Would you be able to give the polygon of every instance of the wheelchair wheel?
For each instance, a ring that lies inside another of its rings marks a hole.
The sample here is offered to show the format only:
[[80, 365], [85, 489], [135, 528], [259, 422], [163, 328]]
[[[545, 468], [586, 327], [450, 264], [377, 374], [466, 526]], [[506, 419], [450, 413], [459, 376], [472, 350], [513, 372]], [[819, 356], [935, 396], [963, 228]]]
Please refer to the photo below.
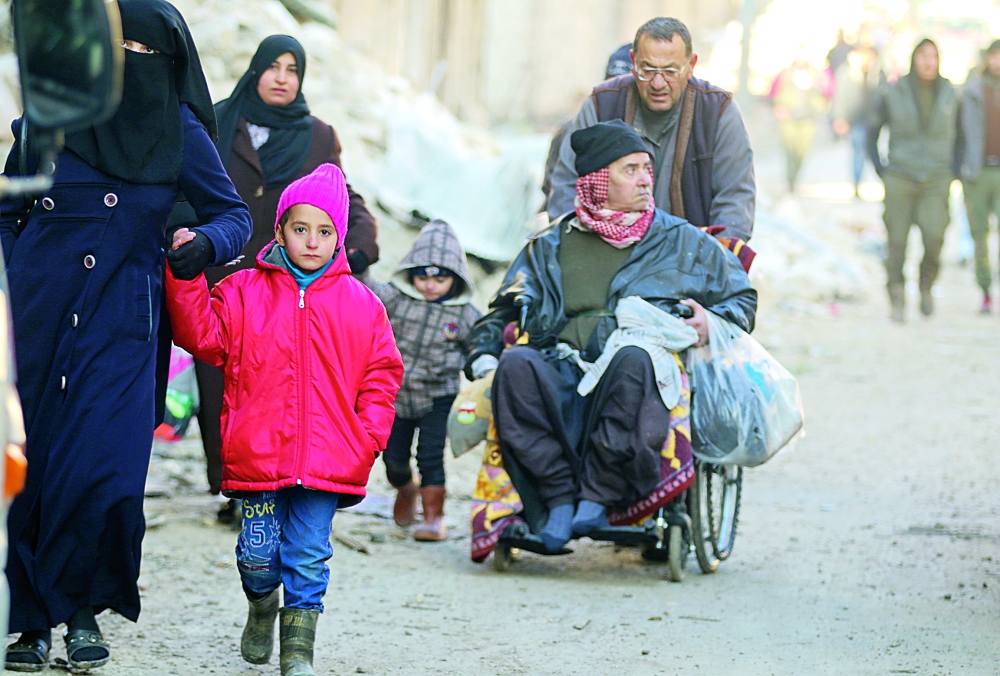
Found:
[[688, 492], [688, 511], [693, 523], [693, 538], [697, 560], [703, 573], [713, 573], [718, 567], [719, 563], [730, 556], [736, 536], [742, 483], [742, 467], [724, 466], [695, 460], [696, 478]]
[[516, 561], [520, 553], [520, 549], [509, 546], [507, 543], [500, 541], [495, 546], [492, 559], [494, 569], [498, 572], [504, 572], [509, 570], [514, 561]]
[[668, 563], [668, 579], [673, 582], [679, 582], [683, 581], [685, 575], [684, 571], [688, 552], [683, 536], [683, 531], [680, 525], [671, 525], [668, 530], [667, 565]]

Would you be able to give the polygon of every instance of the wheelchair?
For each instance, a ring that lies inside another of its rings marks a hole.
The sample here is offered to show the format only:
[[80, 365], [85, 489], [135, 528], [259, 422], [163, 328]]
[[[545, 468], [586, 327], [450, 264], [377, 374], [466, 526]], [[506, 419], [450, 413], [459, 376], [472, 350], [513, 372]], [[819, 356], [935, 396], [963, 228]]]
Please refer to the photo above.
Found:
[[[731, 555], [736, 537], [742, 486], [742, 467], [704, 462], [694, 458], [694, 480], [688, 488], [671, 502], [659, 508], [641, 524], [630, 526], [611, 526], [593, 531], [584, 537], [625, 547], [639, 547], [643, 558], [649, 561], [667, 563], [667, 580], [680, 583], [684, 578], [689, 557], [693, 553], [703, 574], [715, 573], [720, 563]], [[501, 533], [492, 554], [493, 568], [499, 572], [508, 571], [524, 551], [546, 556], [557, 556], [573, 553], [568, 547], [554, 554], [546, 551], [540, 538], [532, 532], [527, 522], [519, 521], [507, 525]]]

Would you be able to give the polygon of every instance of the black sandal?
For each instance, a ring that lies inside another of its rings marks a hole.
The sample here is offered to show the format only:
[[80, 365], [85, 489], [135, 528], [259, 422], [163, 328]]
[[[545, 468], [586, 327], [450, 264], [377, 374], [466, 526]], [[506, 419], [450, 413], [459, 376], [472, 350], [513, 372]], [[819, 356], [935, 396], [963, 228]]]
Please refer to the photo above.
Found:
[[[50, 647], [43, 639], [34, 639], [22, 643], [20, 639], [6, 648], [5, 669], [9, 671], [28, 672], [38, 672], [48, 668]], [[12, 661], [12, 656], [28, 657], [28, 660]]]
[[[81, 671], [99, 667], [105, 665], [110, 659], [110, 646], [104, 639], [101, 633], [97, 631], [79, 629], [67, 632], [64, 638], [66, 648], [68, 667], [74, 671]], [[85, 660], [74, 658], [80, 650], [94, 648], [103, 649], [105, 654], [102, 658]]]

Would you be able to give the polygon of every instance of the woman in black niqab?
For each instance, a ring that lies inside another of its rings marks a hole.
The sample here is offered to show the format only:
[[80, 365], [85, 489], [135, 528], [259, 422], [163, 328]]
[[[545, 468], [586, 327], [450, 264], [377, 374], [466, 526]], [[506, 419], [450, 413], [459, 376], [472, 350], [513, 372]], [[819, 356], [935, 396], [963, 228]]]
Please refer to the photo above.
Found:
[[[110, 650], [95, 617], [107, 608], [134, 622], [141, 612], [138, 582], [144, 529], [143, 496], [153, 438], [156, 343], [164, 268], [163, 246], [167, 217], [182, 190], [198, 216], [195, 238], [168, 255], [175, 276], [180, 265], [193, 278], [206, 266], [235, 258], [250, 236], [253, 224], [213, 145], [216, 129], [214, 112], [194, 44], [181, 15], [166, 0], [119, 0], [126, 50], [123, 100], [110, 120], [68, 136], [50, 188], [36, 203], [14, 198], [0, 199], [0, 241], [5, 255], [28, 464], [25, 488], [11, 504], [7, 517], [9, 545], [6, 571], [11, 593], [9, 631], [21, 634], [5, 655], [7, 669], [38, 672], [48, 664], [53, 628], [66, 622], [66, 655], [71, 671], [99, 667], [110, 659]], [[16, 141], [3, 173], [18, 174], [20, 147]], [[15, 138], [22, 122], [14, 121]]]
[[217, 137], [216, 118], [207, 84], [193, 40], [182, 16], [172, 5], [156, 0], [119, 0], [123, 35], [156, 51], [141, 54], [126, 49], [122, 100], [114, 116], [102, 124], [66, 136], [66, 147], [93, 167], [109, 175], [136, 183], [172, 183], [180, 174], [183, 151], [183, 134], [180, 104], [185, 103], [202, 123], [213, 140]]

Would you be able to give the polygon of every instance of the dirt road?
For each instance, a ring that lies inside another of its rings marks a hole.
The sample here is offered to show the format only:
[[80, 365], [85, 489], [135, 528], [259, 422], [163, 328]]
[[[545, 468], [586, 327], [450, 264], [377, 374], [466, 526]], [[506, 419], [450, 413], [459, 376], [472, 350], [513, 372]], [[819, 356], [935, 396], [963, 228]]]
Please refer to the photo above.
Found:
[[[468, 501], [479, 459], [470, 455], [449, 463], [448, 521], [454, 536], [444, 544], [417, 545], [383, 517], [341, 513], [334, 530], [366, 545], [367, 555], [335, 542], [330, 588], [317, 644], [317, 674], [619, 674], [927, 674], [1000, 674], [1000, 424], [1000, 318], [975, 316], [976, 297], [969, 270], [948, 266], [939, 289], [938, 312], [930, 321], [914, 317], [904, 326], [890, 325], [877, 279], [865, 303], [763, 308], [755, 336], [799, 376], [807, 411], [807, 436], [795, 449], [747, 473], [734, 556], [713, 575], [699, 575], [691, 561], [688, 578], [680, 585], [664, 581], [664, 568], [641, 561], [637, 552], [584, 542], [572, 556], [555, 559], [527, 555], [504, 575], [468, 561]], [[142, 580], [144, 611], [138, 625], [105, 615], [101, 622], [114, 647], [113, 662], [100, 673], [139, 676], [167, 674], [278, 674], [277, 663], [258, 668], [241, 662], [237, 644], [246, 609], [233, 556], [234, 534], [211, 521], [216, 507], [198, 486], [197, 441], [185, 441], [154, 458], [153, 479], [171, 487], [167, 497], [149, 498]], [[879, 205], [806, 200], [804, 210], [852, 210], [852, 218], [878, 218]], [[391, 495], [379, 465], [370, 488], [375, 495]]]
[[[777, 315], [762, 320], [758, 336], [799, 373], [808, 416], [808, 436], [792, 451], [747, 474], [735, 555], [712, 576], [690, 572], [683, 584], [666, 583], [662, 567], [644, 563], [636, 553], [584, 542], [573, 556], [549, 560], [527, 554], [505, 575], [468, 561], [467, 500], [453, 498], [448, 506], [453, 539], [436, 546], [399, 539], [391, 521], [373, 516], [338, 515], [334, 528], [367, 544], [369, 556], [336, 543], [327, 611], [320, 626], [317, 666], [322, 674], [720, 674], [997, 674], [1000, 555], [997, 404], [1000, 399], [1000, 319], [975, 317], [966, 273], [948, 272], [937, 317], [899, 327], [886, 323], [882, 303], [843, 307], [840, 317]], [[240, 662], [237, 645], [245, 610], [232, 552], [234, 534], [207, 523], [213, 507], [205, 497], [191, 495], [149, 501], [153, 523], [167, 521], [147, 534], [143, 567], [144, 611], [138, 626], [114, 617], [104, 621], [117, 650], [109, 674], [276, 674], [277, 666], [253, 667]], [[453, 496], [468, 496], [477, 459], [466, 457], [450, 464], [449, 486]], [[372, 490], [389, 495], [380, 471]]]

